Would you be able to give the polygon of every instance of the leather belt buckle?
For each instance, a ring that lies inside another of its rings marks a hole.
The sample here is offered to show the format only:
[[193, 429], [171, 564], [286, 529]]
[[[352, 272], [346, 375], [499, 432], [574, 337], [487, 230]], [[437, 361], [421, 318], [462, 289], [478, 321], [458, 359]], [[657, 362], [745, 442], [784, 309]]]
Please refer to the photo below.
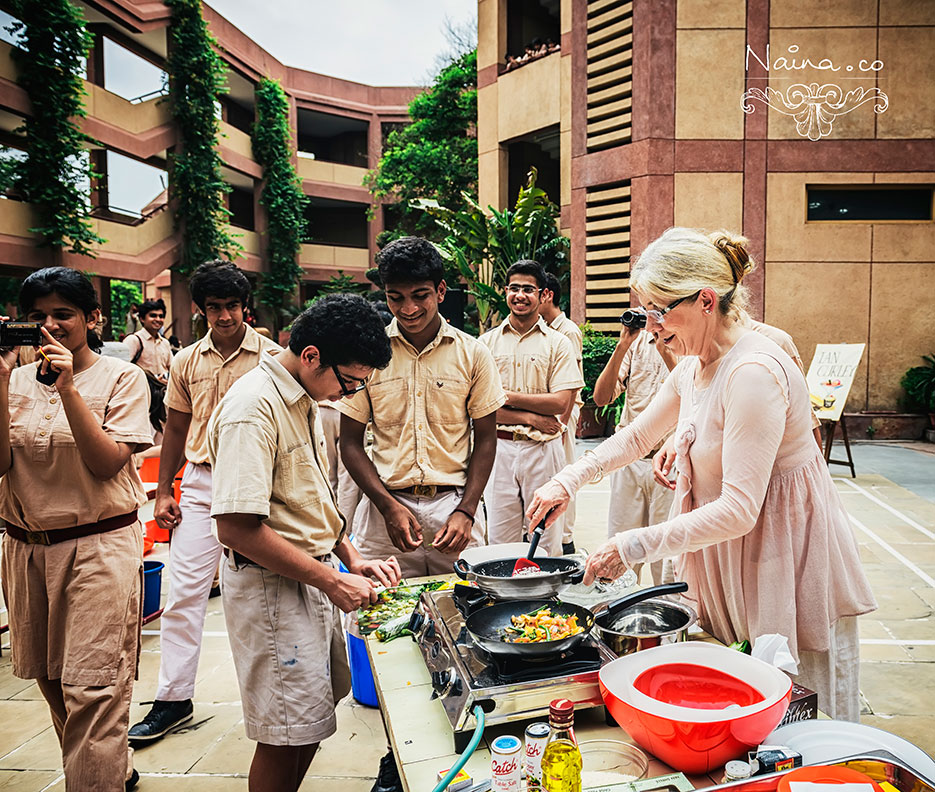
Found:
[[435, 498], [437, 491], [437, 485], [414, 485], [412, 488], [412, 494], [418, 497]]
[[47, 532], [43, 531], [28, 531], [26, 534], [26, 543], [30, 545], [43, 545], [47, 546], [51, 544]]
[[525, 434], [518, 432], [513, 432], [513, 441], [528, 441], [530, 438]]

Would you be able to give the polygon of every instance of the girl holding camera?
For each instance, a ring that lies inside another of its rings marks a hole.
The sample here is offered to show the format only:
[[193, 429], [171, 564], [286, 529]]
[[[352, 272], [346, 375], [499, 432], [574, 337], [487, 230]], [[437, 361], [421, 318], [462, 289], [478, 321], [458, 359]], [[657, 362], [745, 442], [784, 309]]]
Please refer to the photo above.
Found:
[[94, 329], [101, 321], [98, 298], [88, 278], [76, 270], [56, 266], [35, 272], [23, 281], [18, 298], [23, 318], [40, 324], [42, 342], [36, 364], [14, 368], [15, 350], [0, 355], [0, 513], [7, 527], [2, 549], [2, 585], [9, 616], [13, 675], [35, 681], [47, 702], [63, 754], [66, 789], [116, 792], [131, 788], [138, 777], [130, 764], [127, 737], [131, 691], [138, 663], [142, 572], [142, 529], [136, 511], [147, 499], [131, 455], [148, 447], [153, 439], [148, 420], [149, 392], [143, 371], [116, 358], [98, 356], [91, 347], [100, 343]]

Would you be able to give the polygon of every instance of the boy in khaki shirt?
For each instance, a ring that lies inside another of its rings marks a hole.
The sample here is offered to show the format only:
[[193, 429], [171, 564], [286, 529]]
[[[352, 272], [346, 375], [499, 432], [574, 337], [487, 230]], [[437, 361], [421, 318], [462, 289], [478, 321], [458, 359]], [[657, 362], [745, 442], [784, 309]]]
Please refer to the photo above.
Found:
[[[243, 317], [251, 287], [245, 275], [231, 262], [217, 261], [200, 265], [189, 281], [193, 300], [204, 315], [210, 329], [206, 336], [179, 352], [172, 365], [165, 400], [167, 416], [161, 452], [159, 476], [154, 515], [159, 526], [172, 532], [169, 561], [165, 573], [169, 595], [160, 621], [161, 657], [156, 694], [152, 709], [128, 731], [131, 742], [137, 747], [151, 743], [193, 717], [193, 697], [207, 603], [221, 555], [221, 547], [213, 533], [210, 516], [212, 471], [207, 450], [206, 429], [211, 412], [236, 380], [256, 366], [263, 351], [279, 352], [280, 347], [245, 324]], [[172, 494], [173, 479], [185, 461], [179, 504]]]
[[[559, 418], [571, 410], [576, 393], [584, 384], [569, 339], [548, 327], [539, 314], [540, 295], [545, 285], [545, 273], [538, 261], [520, 260], [507, 270], [507, 303], [511, 314], [499, 325], [478, 339], [490, 349], [498, 368], [506, 395], [506, 403], [497, 413], [497, 453], [493, 471], [484, 493], [488, 519], [488, 535], [490, 544], [520, 541], [523, 535], [525, 505], [532, 502], [533, 492], [566, 465], [562, 437], [564, 427]], [[564, 517], [551, 524], [540, 544], [547, 555], [560, 555]]]
[[[583, 377], [583, 340], [581, 330], [559, 307], [562, 291], [559, 279], [553, 273], [546, 273], [546, 284], [541, 297], [539, 312], [549, 327], [565, 336], [570, 342], [574, 351], [579, 371]], [[573, 406], [559, 419], [567, 426], [563, 436], [563, 448], [567, 465], [575, 462], [575, 441], [580, 409], [583, 404], [579, 390], [576, 394]], [[575, 499], [572, 497], [564, 515], [565, 519], [562, 541], [562, 554], [571, 554], [575, 552], [574, 540], [575, 508]]]
[[[341, 403], [341, 454], [348, 471], [366, 495], [355, 514], [354, 541], [365, 558], [376, 558], [397, 551], [404, 576], [450, 573], [461, 550], [484, 543], [484, 516], [477, 508], [496, 452], [496, 412], [505, 399], [494, 362], [484, 345], [448, 324], [437, 310], [446, 293], [443, 262], [435, 246], [420, 237], [406, 237], [390, 243], [379, 253], [378, 264], [393, 322], [386, 328], [394, 355], [387, 369], [375, 373], [362, 393]], [[371, 420], [374, 440], [372, 462], [363, 449], [364, 430]]]
[[[222, 573], [224, 611], [242, 700], [246, 735], [257, 743], [249, 777], [249, 792], [295, 792], [301, 784], [320, 742], [336, 731], [335, 704], [349, 691], [349, 674], [340, 615], [376, 601], [378, 584], [389, 588], [399, 582], [400, 570], [394, 559], [365, 561], [345, 537], [345, 527], [328, 482], [328, 466], [317, 400], [347, 397], [363, 387], [374, 369], [387, 366], [391, 348], [379, 315], [360, 296], [341, 294], [319, 300], [294, 321], [288, 348], [275, 357], [264, 354], [259, 365], [233, 385], [211, 418], [207, 435], [208, 454], [215, 469], [211, 515], [216, 519], [218, 537], [229, 549]], [[344, 562], [350, 574], [338, 573], [332, 553]]]

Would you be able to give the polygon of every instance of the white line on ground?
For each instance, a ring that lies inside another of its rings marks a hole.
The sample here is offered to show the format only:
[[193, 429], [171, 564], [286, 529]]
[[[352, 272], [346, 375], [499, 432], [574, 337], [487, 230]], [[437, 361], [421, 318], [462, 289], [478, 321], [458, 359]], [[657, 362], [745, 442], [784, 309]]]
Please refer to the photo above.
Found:
[[905, 645], [912, 646], [935, 646], [935, 640], [928, 639], [918, 640], [890, 639], [860, 639], [859, 643], [862, 645], [892, 645], [901, 646]]
[[860, 493], [873, 502], [900, 519], [909, 526], [914, 528], [927, 537], [935, 542], [935, 534], [917, 522], [874, 495], [863, 487], [846, 478], [837, 479]]
[[893, 548], [886, 542], [853, 516], [849, 515], [851, 522], [859, 529], [926, 583], [930, 587], [935, 588], [935, 580], [902, 554]]

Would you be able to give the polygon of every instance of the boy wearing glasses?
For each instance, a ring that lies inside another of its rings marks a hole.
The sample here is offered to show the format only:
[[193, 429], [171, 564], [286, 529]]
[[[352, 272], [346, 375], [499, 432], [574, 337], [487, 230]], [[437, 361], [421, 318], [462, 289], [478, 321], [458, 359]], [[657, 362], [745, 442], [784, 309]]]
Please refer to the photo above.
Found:
[[[540, 315], [540, 295], [546, 284], [546, 274], [538, 262], [522, 259], [508, 268], [506, 294], [510, 314], [500, 325], [481, 336], [480, 341], [486, 345], [494, 357], [506, 395], [506, 402], [497, 412], [497, 453], [492, 474], [484, 493], [490, 544], [521, 541], [524, 530], [524, 513], [536, 489], [565, 466], [565, 456], [562, 435], [565, 428], [559, 418], [572, 410], [576, 393], [584, 384], [573, 347], [567, 338], [549, 327]], [[564, 516], [547, 529], [540, 542], [544, 555], [560, 555], [564, 523]]]
[[[179, 352], [172, 364], [164, 403], [167, 408], [154, 515], [159, 526], [172, 532], [168, 568], [168, 598], [161, 620], [161, 660], [156, 695], [150, 712], [129, 730], [129, 738], [136, 747], [151, 743], [193, 717], [193, 696], [208, 597], [223, 549], [212, 532], [210, 513], [211, 505], [212, 471], [208, 455], [206, 430], [212, 411], [236, 380], [258, 365], [262, 352], [278, 353], [282, 349], [243, 322], [244, 308], [250, 295], [250, 284], [243, 272], [232, 263], [218, 260], [201, 265], [190, 278], [191, 297], [210, 328], [203, 338]], [[184, 461], [186, 465], [182, 480], [180, 503], [176, 503], [171, 492], [174, 477]]]
[[[478, 506], [497, 450], [496, 413], [505, 400], [491, 353], [477, 340], [450, 325], [438, 312], [446, 292], [443, 263], [437, 248], [425, 239], [406, 236], [387, 245], [376, 258], [393, 321], [386, 327], [393, 352], [389, 367], [374, 373], [362, 392], [341, 402], [340, 449], [344, 464], [365, 495], [355, 514], [354, 541], [364, 559], [382, 558], [395, 552], [404, 577], [448, 573], [462, 549], [484, 543], [484, 517]], [[364, 451], [364, 435], [367, 423], [372, 421], [373, 443], [372, 461]]]
[[[341, 614], [377, 601], [377, 585], [391, 587], [400, 581], [399, 567], [392, 559], [364, 561], [345, 536], [345, 524], [328, 481], [328, 465], [317, 401], [337, 400], [360, 387], [374, 369], [388, 365], [391, 347], [378, 314], [361, 296], [342, 294], [325, 297], [303, 312], [293, 323], [288, 348], [275, 357], [264, 353], [258, 365], [232, 387], [213, 414], [206, 434], [211, 461], [223, 474], [214, 479], [211, 513], [217, 521], [218, 538], [229, 548], [222, 572], [224, 611], [242, 702], [246, 736], [257, 743], [249, 775], [249, 792], [293, 792], [299, 788], [320, 742], [336, 731], [335, 706], [350, 689]], [[344, 563], [350, 573], [339, 573], [334, 555]]]

